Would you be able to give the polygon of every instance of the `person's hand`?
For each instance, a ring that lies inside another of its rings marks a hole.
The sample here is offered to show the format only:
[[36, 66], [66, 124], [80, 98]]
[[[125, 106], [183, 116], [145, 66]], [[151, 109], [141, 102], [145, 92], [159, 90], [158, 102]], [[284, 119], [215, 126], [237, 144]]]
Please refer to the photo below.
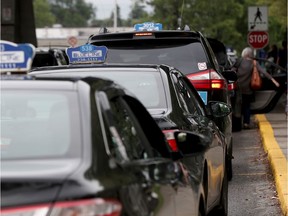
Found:
[[272, 80], [273, 84], [274, 83], [276, 87], [279, 87], [280, 85], [273, 77]]

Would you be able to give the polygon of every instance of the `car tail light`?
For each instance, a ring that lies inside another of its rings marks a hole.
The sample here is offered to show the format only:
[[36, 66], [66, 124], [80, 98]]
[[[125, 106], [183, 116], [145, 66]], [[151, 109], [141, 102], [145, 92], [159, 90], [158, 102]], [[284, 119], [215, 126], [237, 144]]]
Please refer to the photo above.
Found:
[[206, 70], [201, 72], [190, 74], [187, 77], [191, 82], [197, 90], [202, 89], [224, 89], [227, 87], [225, 79], [222, 78], [218, 73], [213, 70]]
[[168, 142], [169, 146], [172, 151], [177, 152], [178, 150], [178, 149], [174, 135], [174, 132], [179, 130], [162, 130], [162, 131], [164, 134]]
[[233, 83], [229, 83], [228, 86], [228, 90], [235, 90], [236, 88], [236, 84], [234, 81]]
[[[61, 202], [56, 202], [48, 216], [88, 216], [86, 215], [93, 216], [119, 216], [121, 213], [122, 205], [118, 201], [114, 200], [109, 200], [99, 198], [95, 199], [90, 199], [73, 201]], [[48, 215], [49, 210], [52, 206], [52, 204], [42, 205], [38, 205], [21, 207], [6, 209], [0, 211], [1, 216], [21, 216], [25, 215], [34, 216], [44, 216]]]

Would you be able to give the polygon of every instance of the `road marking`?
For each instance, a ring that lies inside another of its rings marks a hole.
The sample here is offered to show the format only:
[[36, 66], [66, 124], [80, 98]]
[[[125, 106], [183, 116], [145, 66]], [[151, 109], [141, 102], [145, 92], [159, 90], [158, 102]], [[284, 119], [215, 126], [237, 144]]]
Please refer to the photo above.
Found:
[[283, 214], [284, 215], [286, 216], [288, 213], [288, 184], [287, 169], [288, 165], [287, 160], [285, 156], [279, 146], [274, 136], [274, 132], [268, 120], [267, 120], [265, 115], [261, 114], [262, 115], [256, 115], [256, 119], [258, 120], [259, 124], [260, 136], [261, 134], [264, 150], [267, 152], [269, 161], [270, 162], [274, 178], [278, 195], [280, 202]]
[[240, 176], [250, 176], [265, 175], [269, 175], [269, 173], [237, 173], [236, 175], [236, 173], [233, 175]]

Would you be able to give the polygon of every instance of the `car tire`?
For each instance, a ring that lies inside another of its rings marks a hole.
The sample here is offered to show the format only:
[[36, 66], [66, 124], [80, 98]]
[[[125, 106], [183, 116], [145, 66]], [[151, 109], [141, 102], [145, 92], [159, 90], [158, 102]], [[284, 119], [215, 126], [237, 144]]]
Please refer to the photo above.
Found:
[[221, 193], [220, 202], [218, 207], [213, 212], [212, 210], [211, 216], [227, 216], [228, 214], [228, 178], [226, 170], [225, 172], [222, 186]]
[[228, 179], [227, 170], [225, 170], [224, 177], [222, 185], [221, 194], [221, 198], [219, 207], [218, 211], [217, 216], [227, 216], [228, 214]]
[[233, 153], [233, 139], [231, 139], [229, 151], [227, 157], [228, 158], [227, 161], [226, 165], [227, 175], [228, 181], [231, 181], [233, 176], [233, 169], [232, 165]]
[[232, 162], [232, 158], [230, 155], [227, 163], [227, 177], [228, 181], [231, 181], [233, 177], [233, 173]]

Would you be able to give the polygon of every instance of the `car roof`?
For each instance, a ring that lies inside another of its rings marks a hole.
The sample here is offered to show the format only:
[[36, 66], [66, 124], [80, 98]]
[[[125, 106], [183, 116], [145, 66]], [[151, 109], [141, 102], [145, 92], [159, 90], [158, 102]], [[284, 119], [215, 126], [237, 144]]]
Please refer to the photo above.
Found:
[[[135, 31], [127, 32], [107, 33], [103, 33], [95, 35], [91, 35], [88, 40], [88, 43], [91, 43], [101, 41], [123, 40], [140, 39], [170, 39], [191, 38], [198, 38], [203, 36], [200, 32], [194, 31], [173, 30], [163, 30], [159, 31], [150, 31], [148, 32], [152, 34], [149, 36], [145, 35], [146, 32], [141, 32]], [[144, 36], [141, 36], [141, 33], [144, 34]]]
[[[57, 90], [62, 91], [60, 90], [71, 91], [77, 91], [77, 85], [79, 82], [83, 82], [89, 85], [91, 88], [103, 91], [113, 88], [113, 89], [117, 89], [123, 92], [128, 95], [133, 96], [133, 95], [124, 89], [119, 85], [113, 81], [104, 78], [96, 77], [83, 77], [85, 78], [71, 76], [71, 77], [56, 77], [51, 76], [47, 77], [36, 77], [28, 76], [29, 79], [25, 78], [20, 80], [21, 79], [1, 79], [1, 89], [15, 90], [19, 89], [20, 90], [24, 88], [28, 90], [30, 89], [53, 90], [53, 91]], [[97, 85], [93, 84], [97, 83]]]
[[105, 63], [103, 64], [74, 64], [58, 66], [53, 66], [43, 67], [32, 69], [29, 73], [30, 75], [39, 74], [43, 74], [49, 72], [49, 73], [55, 71], [63, 71], [71, 69], [71, 70], [78, 69], [93, 69], [97, 68], [101, 69], [106, 68], [108, 69], [111, 68], [119, 70], [126, 69], [135, 69], [135, 68], [148, 70], [151, 71], [156, 71], [160, 68], [166, 71], [168, 70], [169, 71], [172, 67], [167, 65], [161, 64], [162, 65], [154, 64], [141, 64], [121, 63]]

